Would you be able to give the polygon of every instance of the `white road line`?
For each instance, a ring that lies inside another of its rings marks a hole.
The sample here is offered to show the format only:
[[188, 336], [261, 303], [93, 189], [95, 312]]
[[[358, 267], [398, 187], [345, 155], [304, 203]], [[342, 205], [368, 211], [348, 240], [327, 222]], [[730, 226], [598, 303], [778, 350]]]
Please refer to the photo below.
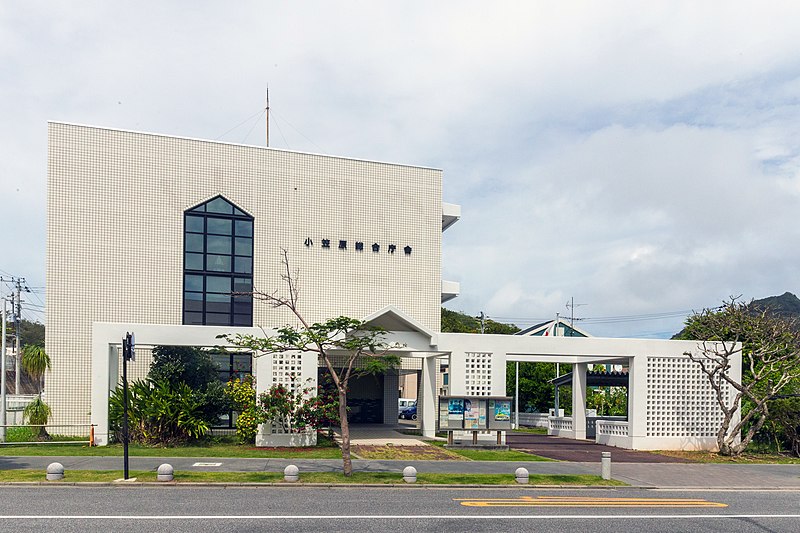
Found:
[[222, 465], [222, 463], [220, 462], [196, 462], [191, 466], [196, 467], [218, 467]]
[[325, 519], [348, 520], [425, 519], [464, 520], [487, 519], [530, 519], [553, 520], [576, 519], [587, 520], [606, 519], [623, 520], [686, 519], [747, 519], [764, 518], [793, 519], [800, 518], [800, 514], [687, 514], [657, 515], [619, 515], [615, 514], [599, 515], [540, 515], [519, 514], [515, 515], [343, 515], [0, 515], [0, 519], [59, 520], [222, 520], [240, 521], [251, 520], [274, 520], [278, 519], [311, 520]]

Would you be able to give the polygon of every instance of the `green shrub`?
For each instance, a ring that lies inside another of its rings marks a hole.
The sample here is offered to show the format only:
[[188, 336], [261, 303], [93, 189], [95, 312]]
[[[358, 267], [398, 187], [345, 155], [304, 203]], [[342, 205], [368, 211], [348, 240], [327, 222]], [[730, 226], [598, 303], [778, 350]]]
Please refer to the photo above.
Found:
[[[28, 424], [37, 425], [46, 425], [51, 415], [51, 409], [39, 396], [26, 406], [23, 412], [23, 416]], [[40, 427], [36, 428], [31, 428], [34, 432], [36, 436], [36, 440], [49, 440], [50, 438], [45, 427]]]
[[[128, 432], [130, 441], [146, 445], [155, 445], [170, 446], [201, 438], [209, 431], [210, 423], [204, 416], [204, 400], [201, 393], [197, 393], [184, 383], [172, 384], [166, 381], [154, 382], [150, 380], [140, 380], [130, 384], [128, 394]], [[109, 416], [111, 429], [118, 440], [122, 440], [123, 408], [123, 389], [119, 387], [111, 394]]]

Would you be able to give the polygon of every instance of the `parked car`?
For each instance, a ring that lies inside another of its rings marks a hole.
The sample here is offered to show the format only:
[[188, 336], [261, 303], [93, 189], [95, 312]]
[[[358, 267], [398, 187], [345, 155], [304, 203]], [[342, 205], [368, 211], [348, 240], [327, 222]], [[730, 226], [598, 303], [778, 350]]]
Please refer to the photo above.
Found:
[[413, 420], [417, 420], [417, 406], [415, 405], [402, 410], [399, 414], [399, 418], [402, 419]]

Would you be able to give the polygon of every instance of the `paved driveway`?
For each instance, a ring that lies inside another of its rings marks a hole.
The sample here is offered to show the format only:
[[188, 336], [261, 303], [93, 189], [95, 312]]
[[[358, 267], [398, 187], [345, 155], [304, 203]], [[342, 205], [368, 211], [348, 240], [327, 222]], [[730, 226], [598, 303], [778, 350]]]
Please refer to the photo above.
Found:
[[601, 452], [611, 452], [613, 462], [630, 463], [687, 463], [692, 461], [657, 454], [649, 452], [637, 451], [600, 445], [588, 440], [576, 440], [537, 434], [512, 432], [507, 435], [507, 444], [513, 449], [521, 450], [541, 456], [562, 461], [581, 462], [600, 462]]

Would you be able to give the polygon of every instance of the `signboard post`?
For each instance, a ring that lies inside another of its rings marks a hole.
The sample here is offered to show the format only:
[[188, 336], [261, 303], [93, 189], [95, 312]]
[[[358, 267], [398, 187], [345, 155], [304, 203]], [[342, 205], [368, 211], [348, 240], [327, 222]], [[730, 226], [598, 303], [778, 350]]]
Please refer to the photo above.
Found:
[[129, 479], [129, 444], [128, 421], [128, 394], [127, 371], [127, 364], [128, 360], [135, 361], [135, 344], [134, 335], [128, 332], [122, 341], [123, 377], [123, 416], [122, 433], [124, 456], [124, 480]]

